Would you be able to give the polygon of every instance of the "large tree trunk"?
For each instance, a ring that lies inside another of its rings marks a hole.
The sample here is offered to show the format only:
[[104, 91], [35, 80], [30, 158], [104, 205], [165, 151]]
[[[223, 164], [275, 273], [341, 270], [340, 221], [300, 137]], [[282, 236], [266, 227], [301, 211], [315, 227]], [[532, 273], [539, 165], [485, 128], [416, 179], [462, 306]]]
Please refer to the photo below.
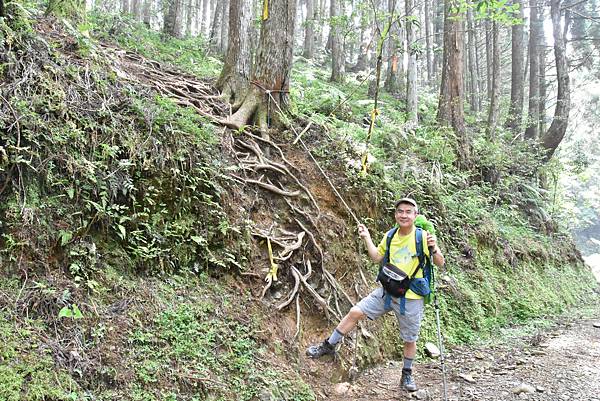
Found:
[[316, 22], [316, 14], [314, 4], [314, 0], [306, 0], [307, 14], [306, 20], [305, 22], [304, 39], [303, 58], [310, 59], [314, 58], [315, 36], [314, 29]]
[[[241, 106], [230, 118], [230, 123], [235, 126], [240, 126], [254, 123], [262, 129], [268, 128], [268, 118], [276, 119], [279, 106], [282, 110], [286, 108], [289, 89], [292, 60], [294, 25], [296, 9], [296, 0], [268, 0], [268, 18], [262, 21], [259, 44], [257, 49], [255, 65], [252, 73], [248, 91]], [[274, 97], [270, 98], [266, 91]]]
[[130, 1], [128, 0], [121, 0], [121, 12], [122, 14], [126, 14], [130, 13]]
[[513, 0], [513, 4], [519, 4], [519, 16], [521, 22], [512, 26], [511, 33], [511, 94], [508, 114], [505, 126], [515, 134], [518, 134], [522, 121], [523, 112], [524, 90], [524, 27], [523, 20], [524, 16], [522, 0]]
[[[409, 21], [406, 25], [406, 33], [408, 57], [407, 72], [406, 100], [407, 122], [410, 125], [414, 127], [418, 123], [417, 114], [417, 53], [415, 35], [416, 26]], [[414, 5], [414, 0], [405, 0], [405, 11], [407, 16], [411, 16], [416, 11]]]
[[463, 102], [464, 104], [463, 79], [463, 44], [464, 38], [463, 17], [460, 13], [459, 0], [447, 0], [445, 9], [444, 30], [442, 80], [440, 92], [437, 120], [440, 125], [452, 127], [457, 137], [458, 145], [459, 165], [468, 165], [470, 156], [470, 144], [465, 127]]
[[202, 0], [202, 17], [201, 22], [200, 33], [202, 36], [207, 37], [209, 33], [210, 19], [210, 0]]
[[183, 0], [171, 0], [167, 12], [165, 14], [163, 31], [166, 35], [178, 38], [181, 38], [182, 35], [181, 30], [181, 20], [183, 5]]
[[368, 55], [369, 39], [366, 34], [367, 27], [368, 25], [366, 16], [364, 15], [365, 11], [361, 10], [362, 14], [360, 29], [360, 39], [359, 52], [357, 58], [356, 64], [352, 67], [351, 66], [350, 72], [358, 72], [362, 71], [366, 69], [368, 64]]
[[429, 86], [433, 85], [433, 51], [432, 46], [433, 40], [432, 36], [431, 11], [431, 4], [432, 0], [424, 0], [424, 21], [425, 25], [426, 61], [426, 66], [427, 76], [426, 81]]
[[[539, 58], [538, 67], [539, 65], [539, 70], [538, 74], [539, 80], [539, 100], [538, 105], [539, 109], [538, 113], [539, 117], [539, 123], [538, 132], [542, 135], [546, 130], [546, 110], [547, 92], [546, 71], [546, 42], [544, 34], [540, 35]], [[542, 21], [545, 19], [543, 14], [539, 16]]]
[[564, 137], [568, 123], [570, 104], [570, 97], [568, 60], [566, 54], [566, 39], [570, 20], [569, 11], [567, 8], [564, 25], [564, 28], [561, 27], [561, 0], [551, 0], [551, 15], [553, 26], [554, 49], [558, 86], [557, 101], [553, 120], [549, 129], [543, 136], [542, 141], [543, 146], [546, 150], [546, 161], [551, 158]]
[[142, 18], [144, 25], [148, 28], [152, 27], [151, 26], [152, 0], [144, 0], [142, 14]]
[[473, 22], [474, 28], [475, 58], [475, 65], [476, 73], [478, 80], [477, 87], [479, 91], [476, 98], [477, 102], [477, 109], [482, 111], [483, 89], [485, 86], [485, 78], [482, 73], [482, 69], [481, 65], [482, 63], [481, 46], [477, 46], [478, 40], [478, 33], [481, 29], [481, 22], [475, 21]]
[[500, 60], [499, 37], [498, 21], [492, 21], [491, 34], [492, 55], [491, 84], [490, 101], [486, 131], [489, 140], [493, 141], [495, 137], [495, 131], [499, 114], [500, 84]]
[[194, 0], [186, 0], [187, 2], [185, 8], [185, 36], [190, 37], [192, 32], [192, 25], [194, 14], [195, 7], [194, 6]]
[[250, 2], [243, 0], [230, 0], [229, 11], [229, 37], [226, 56], [223, 69], [216, 85], [227, 100], [233, 104], [233, 111], [237, 110], [245, 96], [248, 86], [248, 82], [251, 70], [250, 25], [252, 17], [252, 10]]
[[[403, 61], [404, 35], [398, 23], [393, 23], [390, 28], [387, 40], [386, 39], [387, 45], [385, 49], [387, 53], [388, 65], [386, 77], [384, 84], [384, 89], [388, 92], [395, 95], [401, 93], [405, 97], [405, 88], [403, 84], [404, 78], [403, 72], [404, 68]], [[396, 16], [397, 14], [394, 8], [396, 4], [396, 0], [387, 0], [388, 14]], [[383, 60], [387, 57], [384, 55]], [[374, 39], [375, 43], [378, 39]]]
[[229, 25], [227, 22], [229, 19], [229, 0], [221, 0], [223, 5], [222, 18], [220, 29], [220, 33], [219, 48], [220, 53], [224, 55], [226, 52], [228, 40], [228, 30]]
[[539, 115], [539, 78], [538, 74], [539, 70], [539, 48], [540, 36], [542, 32], [541, 22], [539, 18], [540, 12], [538, 4], [538, 0], [529, 0], [530, 10], [530, 28], [529, 47], [528, 51], [529, 55], [529, 97], [528, 108], [527, 127], [525, 131], [525, 139], [538, 139]]
[[433, 23], [434, 31], [434, 43], [433, 68], [432, 72], [434, 80], [437, 80], [443, 64], [443, 50], [444, 28], [444, 0], [434, 0], [434, 19]]
[[488, 101], [491, 101], [492, 88], [493, 64], [492, 57], [493, 59], [492, 50], [493, 46], [492, 41], [492, 26], [491, 21], [489, 18], [489, 12], [488, 17], [484, 20], [485, 34], [485, 44], [486, 66], [486, 93]]
[[470, 85], [469, 86], [470, 90], [469, 97], [470, 106], [472, 112], [477, 113], [479, 112], [479, 95], [480, 97], [478, 70], [476, 60], [476, 49], [475, 30], [472, 11], [469, 7], [467, 11], [468, 33], [468, 44], [467, 48], [469, 76]]
[[339, 20], [334, 21], [335, 17], [340, 17], [340, 7], [339, 0], [330, 0], [330, 16], [332, 17], [331, 28], [331, 38], [332, 60], [332, 72], [330, 80], [334, 82], [343, 82], [345, 73], [345, 59], [343, 46], [342, 31]]
[[219, 41], [221, 36], [220, 24], [224, 23], [223, 18], [225, 3], [224, 1], [220, 1], [216, 4], [215, 8], [209, 34], [209, 42], [212, 49], [216, 50], [220, 49], [220, 45]]
[[140, 20], [141, 12], [141, 1], [139, 0], [132, 0], [131, 5], [131, 13], [136, 20]]

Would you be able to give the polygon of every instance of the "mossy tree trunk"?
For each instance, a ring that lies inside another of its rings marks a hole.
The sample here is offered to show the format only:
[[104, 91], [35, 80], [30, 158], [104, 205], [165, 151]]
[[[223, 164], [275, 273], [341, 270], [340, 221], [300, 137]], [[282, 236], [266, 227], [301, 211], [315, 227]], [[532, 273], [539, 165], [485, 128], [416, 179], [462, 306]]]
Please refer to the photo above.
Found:
[[540, 8], [538, 0], [529, 0], [530, 12], [530, 26], [529, 49], [529, 70], [530, 74], [529, 81], [529, 95], [528, 110], [527, 127], [525, 131], [525, 139], [537, 139], [539, 135], [539, 76], [539, 49], [540, 37], [543, 33], [542, 23], [539, 18], [540, 12]]
[[316, 17], [317, 17], [314, 5], [313, 0], [306, 0], [307, 14], [305, 24], [304, 36], [303, 57], [307, 59], [311, 59], [314, 58], [315, 46], [315, 38], [314, 29], [316, 22]]
[[570, 22], [570, 16], [568, 8], [565, 12], [564, 24], [561, 24], [561, 0], [551, 0], [551, 15], [553, 28], [554, 50], [558, 87], [557, 99], [554, 116], [550, 127], [547, 132], [543, 135], [542, 142], [543, 146], [546, 151], [545, 159], [549, 160], [552, 156], [564, 137], [568, 123], [570, 106], [570, 85], [568, 59], [566, 53], [566, 39]]
[[250, 25], [252, 14], [251, 2], [243, 0], [231, 0], [229, 7], [229, 33], [227, 51], [224, 66], [216, 85], [226, 99], [233, 104], [233, 110], [237, 111], [244, 99], [248, 86], [251, 69], [251, 60]]
[[296, 8], [296, 0], [268, 0], [268, 15], [263, 15], [259, 43], [256, 53], [254, 66], [246, 95], [240, 107], [231, 117], [229, 121], [233, 125], [238, 126], [254, 124], [263, 129], [268, 128], [268, 119], [277, 120], [278, 105], [282, 110], [286, 108], [287, 103], [292, 63], [292, 54], [294, 27]]
[[500, 60], [499, 37], [498, 21], [491, 21], [491, 55], [492, 53], [491, 78], [490, 99], [486, 132], [488, 138], [491, 142], [495, 140], [495, 132], [499, 114], [500, 106], [499, 102], [500, 98]]
[[[412, 21], [407, 21], [406, 26], [406, 39], [408, 56], [407, 73], [406, 100], [407, 121], [411, 126], [416, 126], [418, 122], [417, 109], [418, 105], [417, 90], [417, 63], [416, 32], [417, 27]], [[416, 10], [413, 0], [405, 0], [405, 8], [407, 17], [412, 15]]]
[[441, 84], [438, 109], [437, 120], [440, 125], [452, 127], [458, 141], [458, 150], [459, 164], [464, 166], [469, 164], [471, 146], [465, 129], [463, 77], [464, 40], [463, 17], [460, 13], [459, 0], [447, 0], [445, 8], [443, 50], [442, 80]]
[[340, 0], [330, 0], [330, 14], [331, 18], [330, 23], [331, 35], [330, 33], [331, 43], [332, 65], [332, 73], [329, 81], [338, 82], [343, 82], [345, 75], [345, 63], [344, 46], [343, 42], [341, 22], [339, 18], [342, 14], [340, 10]]
[[523, 0], [513, 0], [513, 4], [519, 4], [519, 17], [522, 21], [513, 25], [511, 29], [511, 97], [507, 120], [505, 126], [517, 135], [522, 122], [524, 95], [524, 26], [523, 22], [524, 16], [523, 5]]
[[472, 112], [477, 113], [479, 112], [480, 95], [478, 67], [476, 61], [477, 44], [476, 43], [474, 18], [472, 10], [468, 8], [467, 13], [468, 35], [468, 43], [467, 47], [469, 78], [470, 83], [469, 88], [470, 91], [469, 96], [470, 107]]
[[178, 38], [181, 38], [182, 35], [181, 30], [181, 21], [183, 5], [183, 0], [170, 0], [167, 11], [164, 17], [164, 22], [163, 31], [166, 35]]

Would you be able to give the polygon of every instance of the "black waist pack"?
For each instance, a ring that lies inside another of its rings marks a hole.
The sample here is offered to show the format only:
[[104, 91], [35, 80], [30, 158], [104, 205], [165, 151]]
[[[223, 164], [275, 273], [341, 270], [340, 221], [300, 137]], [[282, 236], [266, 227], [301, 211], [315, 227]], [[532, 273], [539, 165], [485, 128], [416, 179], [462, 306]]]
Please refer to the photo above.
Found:
[[378, 274], [377, 279], [382, 285], [386, 293], [394, 297], [402, 297], [405, 295], [409, 288], [411, 280], [409, 276], [403, 271], [391, 263], [387, 263], [381, 267]]

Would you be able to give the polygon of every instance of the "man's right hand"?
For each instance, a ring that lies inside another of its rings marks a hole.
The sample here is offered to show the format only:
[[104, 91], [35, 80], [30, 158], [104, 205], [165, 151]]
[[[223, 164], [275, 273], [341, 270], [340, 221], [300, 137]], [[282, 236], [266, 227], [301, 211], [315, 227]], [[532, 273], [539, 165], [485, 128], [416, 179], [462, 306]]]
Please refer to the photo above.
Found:
[[363, 224], [359, 224], [358, 227], [358, 232], [359, 236], [365, 240], [367, 240], [371, 239], [370, 233], [366, 226]]

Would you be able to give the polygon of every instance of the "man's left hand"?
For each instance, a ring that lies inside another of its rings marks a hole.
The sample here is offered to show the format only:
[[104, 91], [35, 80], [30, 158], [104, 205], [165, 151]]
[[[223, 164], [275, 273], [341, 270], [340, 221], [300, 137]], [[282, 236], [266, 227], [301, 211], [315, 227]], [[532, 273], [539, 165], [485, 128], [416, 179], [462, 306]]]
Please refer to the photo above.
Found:
[[435, 248], [437, 245], [437, 241], [436, 236], [430, 233], [427, 233], [427, 244], [429, 248]]

